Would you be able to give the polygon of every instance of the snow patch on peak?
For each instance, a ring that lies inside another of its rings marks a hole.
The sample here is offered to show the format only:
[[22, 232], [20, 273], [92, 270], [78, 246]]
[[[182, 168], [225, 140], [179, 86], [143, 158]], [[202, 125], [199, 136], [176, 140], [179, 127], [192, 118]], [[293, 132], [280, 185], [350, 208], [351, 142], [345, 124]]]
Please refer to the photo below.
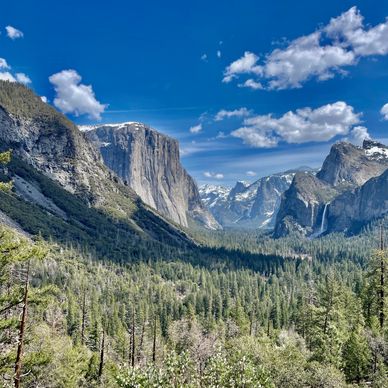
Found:
[[370, 158], [379, 160], [388, 158], [388, 148], [384, 147], [374, 146], [365, 150], [365, 154]]
[[139, 122], [127, 121], [129, 122], [115, 123], [107, 123], [88, 125], [79, 125], [78, 127], [81, 132], [86, 132], [94, 130], [98, 128], [105, 127], [118, 128], [122, 128], [127, 126], [132, 125], [136, 127], [144, 127], [144, 124], [143, 124]]

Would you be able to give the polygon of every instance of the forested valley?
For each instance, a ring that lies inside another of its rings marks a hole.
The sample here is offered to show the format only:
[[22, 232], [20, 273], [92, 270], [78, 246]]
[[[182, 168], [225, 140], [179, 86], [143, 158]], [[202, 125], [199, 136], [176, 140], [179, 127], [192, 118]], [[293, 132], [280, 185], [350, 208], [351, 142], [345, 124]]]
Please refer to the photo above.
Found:
[[[263, 233], [227, 231], [219, 232], [192, 232], [193, 238], [200, 243], [196, 248], [175, 253], [176, 258], [162, 258], [160, 252], [149, 250], [147, 259], [122, 262], [109, 258], [97, 258], [79, 243], [62, 243], [22, 234], [3, 225], [0, 232], [0, 330], [0, 373], [2, 386], [41, 387], [159, 387], [305, 387], [387, 386], [388, 357], [387, 288], [386, 269], [388, 265], [384, 222], [376, 222], [368, 226], [360, 235], [348, 238], [340, 234], [334, 234], [311, 240], [293, 236], [276, 240]], [[3, 195], [8, 195], [11, 185], [2, 182]], [[2, 154], [2, 163], [8, 162], [10, 155]]]

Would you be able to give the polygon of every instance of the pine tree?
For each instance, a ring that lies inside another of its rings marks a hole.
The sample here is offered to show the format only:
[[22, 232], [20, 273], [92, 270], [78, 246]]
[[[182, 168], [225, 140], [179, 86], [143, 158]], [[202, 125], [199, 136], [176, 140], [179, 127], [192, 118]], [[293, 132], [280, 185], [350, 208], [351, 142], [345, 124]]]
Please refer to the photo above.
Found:
[[352, 329], [351, 333], [348, 339], [344, 345], [342, 357], [343, 357], [344, 369], [347, 379], [350, 382], [356, 381], [358, 384], [364, 378], [368, 375], [369, 367], [371, 364], [371, 356], [368, 344], [365, 338], [365, 334], [362, 332], [360, 326]]

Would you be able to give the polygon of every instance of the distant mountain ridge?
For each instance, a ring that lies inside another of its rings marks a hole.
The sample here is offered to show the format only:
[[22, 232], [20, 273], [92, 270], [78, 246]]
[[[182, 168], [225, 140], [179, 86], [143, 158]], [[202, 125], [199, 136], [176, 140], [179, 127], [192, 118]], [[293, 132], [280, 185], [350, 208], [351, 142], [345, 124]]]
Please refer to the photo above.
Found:
[[240, 181], [232, 188], [216, 185], [202, 185], [199, 190], [202, 200], [209, 209], [215, 218], [221, 225], [226, 227], [255, 229], [258, 228], [273, 228], [278, 210], [280, 205], [281, 196], [289, 187], [296, 172], [302, 169], [305, 171], [314, 171], [308, 167], [302, 167], [297, 169], [275, 174], [261, 178], [252, 183]]
[[300, 173], [296, 174], [290, 187], [283, 195], [276, 221], [274, 235], [279, 237], [295, 232], [305, 235], [317, 235], [328, 232], [343, 232], [350, 233], [355, 232], [368, 222], [385, 215], [388, 211], [387, 168], [388, 170], [388, 147], [383, 144], [370, 140], [364, 140], [362, 148], [346, 142], [340, 142], [333, 145], [320, 170], [315, 176], [308, 173]]

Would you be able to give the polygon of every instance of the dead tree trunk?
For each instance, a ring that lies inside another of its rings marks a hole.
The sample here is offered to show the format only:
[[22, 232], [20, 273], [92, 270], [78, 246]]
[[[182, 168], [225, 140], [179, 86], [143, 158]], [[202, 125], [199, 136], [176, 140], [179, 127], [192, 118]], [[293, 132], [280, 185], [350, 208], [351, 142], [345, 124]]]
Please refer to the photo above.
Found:
[[85, 337], [86, 313], [86, 291], [84, 287], [83, 291], [83, 295], [82, 310], [82, 314], [81, 333], [81, 344], [84, 345], [85, 341]]
[[131, 335], [131, 363], [132, 369], [135, 365], [135, 326], [135, 310], [133, 310], [132, 316]]
[[22, 366], [23, 350], [25, 330], [28, 308], [28, 299], [29, 283], [30, 265], [30, 261], [28, 261], [27, 266], [27, 270], [24, 289], [23, 303], [23, 307], [19, 330], [18, 343], [17, 354], [15, 364], [15, 371], [14, 382], [15, 388], [20, 388], [21, 372]]
[[155, 364], [156, 360], [156, 344], [157, 326], [157, 322], [156, 313], [154, 319], [153, 336], [153, 342], [152, 359], [153, 363]]
[[104, 362], [104, 358], [105, 342], [105, 332], [103, 329], [102, 337], [102, 341], [100, 355], [100, 361], [99, 365], [98, 378], [101, 379], [103, 371]]
[[381, 224], [380, 229], [380, 248], [381, 252], [380, 261], [380, 281], [379, 300], [380, 304], [379, 309], [379, 319], [380, 327], [382, 330], [384, 326], [385, 316], [384, 310], [385, 306], [385, 302], [384, 300], [385, 296], [384, 292], [385, 282], [385, 274], [384, 249], [383, 228]]
[[143, 346], [144, 337], [146, 321], [144, 321], [142, 327], [142, 329], [139, 343], [137, 355], [138, 364], [140, 363], [142, 350]]

